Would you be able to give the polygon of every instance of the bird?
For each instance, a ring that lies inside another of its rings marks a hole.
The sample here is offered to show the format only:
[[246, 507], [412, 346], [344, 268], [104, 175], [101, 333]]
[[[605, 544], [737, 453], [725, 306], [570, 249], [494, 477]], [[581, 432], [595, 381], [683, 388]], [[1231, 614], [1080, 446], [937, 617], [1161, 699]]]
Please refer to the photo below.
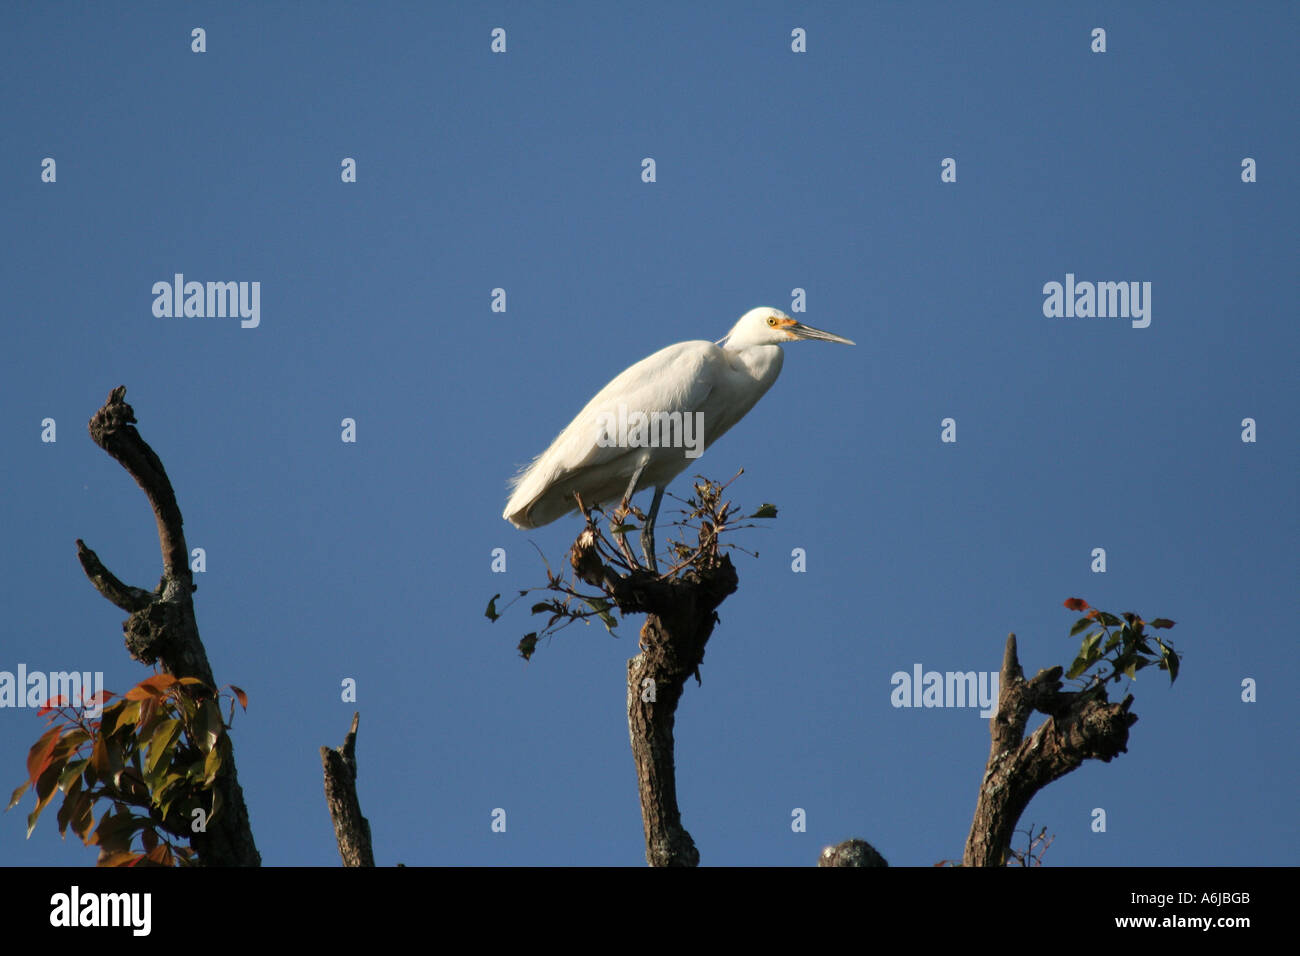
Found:
[[654, 495], [641, 532], [642, 553], [649, 570], [656, 571], [654, 526], [665, 489], [676, 476], [751, 410], [777, 379], [784, 361], [782, 343], [813, 340], [855, 345], [850, 339], [803, 324], [777, 308], [761, 307], [748, 310], [719, 342], [687, 341], [665, 347], [627, 368], [596, 394], [542, 453], [508, 482], [510, 494], [502, 517], [518, 528], [531, 529], [546, 525], [577, 509], [576, 493], [587, 507], [621, 501], [626, 508], [637, 491], [653, 487]]

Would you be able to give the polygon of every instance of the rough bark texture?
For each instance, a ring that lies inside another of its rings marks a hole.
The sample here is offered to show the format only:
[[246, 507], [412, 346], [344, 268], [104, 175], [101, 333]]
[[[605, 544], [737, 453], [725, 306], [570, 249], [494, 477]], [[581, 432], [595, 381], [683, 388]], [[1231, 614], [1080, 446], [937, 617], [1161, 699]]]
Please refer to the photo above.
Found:
[[362, 814], [356, 788], [357, 768], [355, 756], [356, 735], [359, 722], [359, 713], [354, 713], [351, 727], [342, 746], [338, 748], [321, 747], [326, 799], [344, 867], [375, 867], [369, 822]]
[[622, 612], [647, 614], [640, 636], [641, 653], [629, 661], [627, 701], [630, 738], [637, 775], [646, 842], [646, 858], [650, 866], [696, 866], [700, 855], [681, 820], [675, 789], [674, 730], [675, 711], [688, 677], [698, 677], [707, 642], [718, 619], [716, 608], [738, 587], [738, 577], [728, 555], [694, 566], [679, 577], [666, 579], [642, 569], [620, 576], [600, 561], [591, 543], [590, 532], [584, 532], [575, 544], [570, 559], [582, 580], [603, 585]]
[[[1126, 750], [1129, 729], [1138, 719], [1129, 710], [1133, 698], [1129, 696], [1119, 703], [1108, 703], [1104, 683], [1079, 692], [1062, 692], [1061, 686], [1062, 667], [1047, 668], [1026, 682], [1018, 659], [1015, 634], [1008, 637], [1001, 670], [998, 709], [990, 724], [991, 748], [963, 858], [964, 866], [998, 866], [1004, 864], [1019, 817], [1037, 791], [1081, 765], [1086, 758], [1107, 761]], [[1044, 712], [1049, 718], [1026, 740], [1023, 734], [1032, 711]]]
[[[195, 677], [211, 688], [217, 687], [197, 627], [192, 598], [195, 587], [190, 569], [181, 513], [162, 462], [134, 427], [133, 408], [124, 402], [125, 386], [116, 387], [88, 424], [94, 442], [116, 459], [143, 489], [155, 514], [163, 562], [163, 577], [153, 592], [122, 583], [79, 538], [76, 543], [79, 561], [92, 584], [107, 599], [130, 614], [123, 627], [130, 656], [147, 665], [157, 664], [176, 677]], [[191, 843], [203, 865], [260, 865], [261, 859], [256, 848], [232, 754], [214, 783], [222, 798], [222, 809], [204, 832], [193, 832]]]
[[888, 867], [888, 862], [866, 841], [854, 838], [833, 846], [828, 846], [822, 852], [817, 863], [818, 867]]

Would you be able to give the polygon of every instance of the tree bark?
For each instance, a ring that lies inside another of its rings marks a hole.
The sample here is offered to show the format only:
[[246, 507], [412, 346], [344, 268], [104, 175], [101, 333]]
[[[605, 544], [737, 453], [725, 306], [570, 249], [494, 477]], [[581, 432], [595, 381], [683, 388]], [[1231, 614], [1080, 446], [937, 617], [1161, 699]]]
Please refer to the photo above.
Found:
[[[92, 584], [107, 599], [130, 614], [123, 627], [130, 656], [147, 665], [157, 664], [176, 677], [194, 677], [215, 690], [216, 684], [197, 627], [192, 598], [195, 587], [189, 565], [181, 512], [162, 462], [135, 429], [133, 408], [124, 401], [126, 386], [118, 386], [88, 423], [93, 441], [117, 460], [144, 490], [155, 516], [163, 562], [163, 578], [153, 592], [122, 583], [79, 538], [76, 543], [79, 561]], [[232, 754], [213, 783], [221, 798], [221, 809], [205, 830], [191, 833], [191, 841], [202, 865], [261, 865]]]
[[[963, 858], [963, 866], [1000, 866], [1005, 862], [1018, 819], [1034, 795], [1045, 786], [1077, 768], [1088, 758], [1107, 762], [1126, 749], [1129, 728], [1138, 720], [1130, 711], [1131, 695], [1119, 703], [1108, 703], [1104, 684], [1098, 684], [1079, 692], [1061, 692], [1061, 666], [1043, 670], [1026, 682], [1017, 655], [1015, 634], [1008, 637], [1001, 670], [998, 709], [990, 724], [991, 748]], [[1044, 713], [1049, 718], [1026, 740], [1023, 734], [1032, 711]]]
[[878, 851], [864, 840], [854, 838], [835, 845], [824, 848], [817, 863], [818, 867], [887, 867], [888, 863]]
[[712, 554], [677, 577], [665, 579], [641, 568], [621, 576], [600, 561], [588, 530], [574, 544], [570, 560], [581, 579], [603, 587], [623, 613], [645, 613], [647, 617], [639, 635], [642, 652], [628, 662], [627, 706], [630, 738], [636, 770], [646, 843], [646, 861], [652, 866], [697, 866], [700, 855], [682, 821], [676, 793], [674, 749], [675, 712], [688, 677], [698, 675], [706, 644], [718, 620], [717, 607], [738, 587], [738, 577], [728, 555]]
[[356, 789], [357, 770], [355, 748], [360, 712], [354, 714], [351, 727], [342, 746], [338, 748], [321, 747], [326, 799], [344, 867], [375, 867], [370, 826], [362, 813]]

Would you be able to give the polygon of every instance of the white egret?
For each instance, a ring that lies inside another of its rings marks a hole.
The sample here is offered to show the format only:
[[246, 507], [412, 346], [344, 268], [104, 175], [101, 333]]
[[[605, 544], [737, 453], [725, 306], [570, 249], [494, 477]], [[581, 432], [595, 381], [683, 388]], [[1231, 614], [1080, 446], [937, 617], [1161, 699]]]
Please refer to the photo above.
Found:
[[630, 366], [596, 394], [542, 454], [510, 481], [512, 493], [502, 516], [522, 530], [546, 525], [576, 509], [575, 491], [587, 507], [620, 501], [627, 506], [636, 491], [650, 487], [656, 489], [642, 532], [642, 551], [649, 568], [655, 569], [654, 524], [666, 486], [698, 456], [746, 415], [777, 379], [784, 360], [780, 343], [808, 339], [853, 345], [851, 340], [803, 324], [774, 308], [755, 308], [746, 313], [720, 342], [689, 341], [671, 345]]

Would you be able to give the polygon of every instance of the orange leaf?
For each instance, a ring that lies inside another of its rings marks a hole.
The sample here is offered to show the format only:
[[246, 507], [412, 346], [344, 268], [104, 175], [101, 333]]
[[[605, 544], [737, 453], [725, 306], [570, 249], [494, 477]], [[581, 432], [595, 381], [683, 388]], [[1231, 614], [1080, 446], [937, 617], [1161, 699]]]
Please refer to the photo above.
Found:
[[100, 690], [94, 694], [85, 702], [85, 706], [91, 707], [100, 706], [108, 702], [107, 701], [116, 696], [114, 693], [104, 690]]
[[1082, 599], [1071, 597], [1064, 602], [1064, 607], [1073, 611], [1082, 611], [1089, 608], [1088, 603]]
[[35, 784], [50, 761], [55, 747], [64, 728], [63, 725], [54, 725], [47, 730], [32, 747], [29, 751], [27, 762], [30, 783]]
[[248, 701], [247, 694], [240, 688], [232, 684], [229, 685], [231, 689], [237, 697], [243, 709], [247, 710]]
[[172, 674], [158, 673], [142, 681], [126, 693], [125, 698], [131, 700], [161, 697], [178, 681]]
[[127, 850], [120, 850], [107, 854], [102, 854], [96, 865], [102, 867], [134, 866], [144, 856]]

